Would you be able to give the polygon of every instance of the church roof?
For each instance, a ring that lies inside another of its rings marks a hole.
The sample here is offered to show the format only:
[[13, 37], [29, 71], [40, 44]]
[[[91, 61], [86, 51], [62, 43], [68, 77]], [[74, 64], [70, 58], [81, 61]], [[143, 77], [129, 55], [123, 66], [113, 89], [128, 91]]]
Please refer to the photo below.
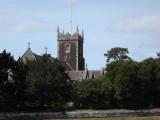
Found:
[[85, 78], [86, 76], [86, 72], [84, 71], [67, 71], [68, 74], [71, 80], [82, 80], [87, 78]]
[[21, 58], [21, 61], [22, 59], [23, 63], [26, 63], [28, 61], [36, 60], [41, 58], [41, 56], [36, 54], [33, 52], [32, 52], [31, 48], [28, 48], [26, 52], [25, 52]]
[[[19, 60], [23, 61], [22, 62], [26, 64], [28, 62], [26, 61], [40, 60], [42, 57], [42, 55], [39, 55], [33, 52], [32, 52], [31, 48], [28, 48], [27, 50], [22, 56]], [[49, 58], [52, 62], [53, 61], [57, 58], [55, 58], [50, 55]]]
[[87, 80], [97, 78], [102, 75], [103, 75], [103, 70], [86, 70], [84, 71], [67, 71], [68, 74], [71, 80]]

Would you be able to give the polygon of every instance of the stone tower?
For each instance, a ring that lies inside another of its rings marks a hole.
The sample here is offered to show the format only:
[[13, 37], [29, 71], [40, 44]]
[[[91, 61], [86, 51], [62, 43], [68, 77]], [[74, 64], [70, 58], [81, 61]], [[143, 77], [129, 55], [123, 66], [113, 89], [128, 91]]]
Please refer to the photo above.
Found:
[[62, 32], [59, 31], [59, 26], [57, 29], [57, 39], [58, 45], [57, 43], [58, 47], [57, 45], [58, 51], [57, 49], [58, 54], [58, 58], [61, 62], [65, 63], [67, 67], [66, 70], [69, 71], [80, 71], [85, 69], [85, 60], [83, 56], [83, 47], [84, 37], [83, 30], [81, 34], [79, 32], [78, 26], [76, 32], [72, 34], [68, 33], [64, 33], [64, 31]]

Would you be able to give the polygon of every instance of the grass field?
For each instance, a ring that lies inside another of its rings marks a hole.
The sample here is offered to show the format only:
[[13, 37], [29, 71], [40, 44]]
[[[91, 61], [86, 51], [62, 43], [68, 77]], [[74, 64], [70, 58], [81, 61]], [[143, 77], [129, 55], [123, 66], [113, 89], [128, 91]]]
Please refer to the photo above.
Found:
[[[75, 119], [56, 119], [59, 120], [160, 120], [160, 116], [155, 116], [153, 117], [122, 117], [108, 118], [80, 118], [78, 119], [79, 118]], [[56, 120], [54, 119], [48, 119], [51, 120]]]

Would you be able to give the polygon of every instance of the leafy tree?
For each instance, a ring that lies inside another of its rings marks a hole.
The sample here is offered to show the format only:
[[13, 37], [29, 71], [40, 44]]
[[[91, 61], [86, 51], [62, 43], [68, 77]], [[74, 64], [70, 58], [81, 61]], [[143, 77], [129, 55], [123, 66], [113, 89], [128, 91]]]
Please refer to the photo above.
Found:
[[90, 81], [86, 80], [82, 80], [84, 81], [79, 81], [75, 83], [77, 84], [74, 84], [74, 87], [76, 87], [77, 96], [75, 97], [74, 102], [76, 105], [76, 107], [87, 108], [93, 108], [93, 105], [97, 104], [97, 92], [98, 94], [96, 87], [96, 81], [94, 80], [88, 80]]
[[160, 52], [158, 52], [157, 55], [160, 59]]
[[117, 101], [115, 97], [115, 89], [113, 84], [106, 76], [102, 76], [97, 79], [97, 83], [98, 85], [97, 84], [99, 94], [98, 98], [99, 102], [98, 104], [100, 108], [106, 109], [107, 108], [113, 108], [117, 107]]
[[111, 50], [107, 51], [108, 52], [103, 55], [107, 57], [107, 61], [108, 63], [111, 59], [116, 60], [133, 60], [128, 56], [126, 55], [129, 53], [127, 48], [115, 47], [116, 48], [111, 48]]
[[160, 82], [160, 65], [158, 61], [157, 63], [157, 59], [149, 58], [147, 59], [146, 59], [140, 63], [139, 76], [140, 79], [142, 84], [141, 83], [142, 90], [140, 91], [143, 91], [143, 98], [145, 99], [144, 102], [146, 104], [151, 105], [153, 106], [158, 104], [160, 105], [159, 103], [160, 99], [159, 100], [160, 96], [160, 88], [159, 90]]
[[14, 97], [15, 91], [15, 84], [14, 84], [15, 82], [13, 78], [12, 79], [14, 68], [15, 70], [15, 63], [16, 63], [13, 57], [12, 55], [11, 57], [11, 54], [6, 52], [6, 50], [5, 50], [1, 53], [0, 54], [0, 107], [3, 109], [11, 109], [15, 104], [14, 105], [15, 101]]
[[122, 61], [118, 61], [112, 62], [112, 63], [108, 65], [107, 69], [107, 73], [106, 74], [109, 80], [113, 83], [115, 90], [115, 96], [117, 99], [119, 103], [119, 106], [123, 108], [137, 108], [141, 107], [141, 95], [139, 94], [140, 90], [140, 84], [137, 76], [138, 74], [139, 64], [137, 62], [129, 61], [124, 61], [120, 60]]
[[[154, 85], [155, 85], [155, 92], [154, 90], [155, 95], [155, 99], [153, 99], [154, 106], [156, 107], [160, 107], [160, 101], [159, 103], [160, 99], [160, 62], [158, 59], [157, 65], [155, 71], [155, 76], [156, 74], [155, 78], [156, 76], [156, 81]], [[157, 60], [156, 59], [156, 61], [157, 61]]]
[[74, 99], [74, 104], [75, 104], [77, 108], [84, 108], [88, 109], [89, 108], [98, 109], [102, 109], [111, 108], [115, 107], [116, 103], [115, 105], [114, 93], [114, 89], [111, 83], [108, 81], [107, 80], [105, 76], [103, 76], [97, 79], [88, 80], [76, 81], [73, 86], [74, 86], [74, 91], [76, 91], [75, 94], [76, 92]]
[[65, 72], [65, 68], [59, 61], [55, 59], [54, 60], [49, 56], [51, 55], [42, 55], [44, 56], [36, 61], [32, 61], [28, 62], [29, 70], [28, 74], [27, 75], [27, 92], [29, 96], [29, 99], [34, 107], [39, 107], [44, 108], [45, 106], [53, 108], [55, 110], [57, 110], [64, 107], [67, 102], [70, 101], [72, 93], [72, 85], [69, 79], [67, 74]]
[[12, 78], [16, 81], [14, 81], [15, 87], [15, 97], [16, 103], [18, 108], [24, 109], [26, 100], [26, 75], [28, 70], [27, 65], [23, 64], [23, 63], [20, 59], [16, 62], [16, 66], [13, 72]]

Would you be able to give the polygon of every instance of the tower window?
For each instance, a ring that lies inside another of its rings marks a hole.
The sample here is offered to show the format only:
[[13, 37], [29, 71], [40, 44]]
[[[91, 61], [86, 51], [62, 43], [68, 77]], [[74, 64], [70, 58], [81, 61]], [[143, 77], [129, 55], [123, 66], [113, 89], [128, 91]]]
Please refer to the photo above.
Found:
[[65, 47], [65, 52], [68, 53], [70, 52], [70, 44], [66, 44]]

